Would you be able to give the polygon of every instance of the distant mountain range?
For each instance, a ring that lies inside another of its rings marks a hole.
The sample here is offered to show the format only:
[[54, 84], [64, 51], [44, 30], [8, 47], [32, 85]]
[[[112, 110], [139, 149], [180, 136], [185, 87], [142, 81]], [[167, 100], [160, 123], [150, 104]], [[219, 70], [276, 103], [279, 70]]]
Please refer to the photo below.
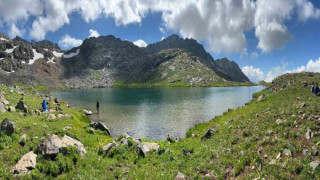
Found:
[[40, 85], [51, 87], [66, 87], [76, 88], [105, 87], [117, 85], [128, 85], [132, 84], [145, 85], [157, 85], [196, 86], [201, 85], [206, 86], [231, 82], [250, 82], [235, 62], [227, 59], [214, 60], [210, 54], [206, 52], [202, 45], [192, 39], [183, 39], [176, 35], [173, 35], [157, 43], [151, 44], [144, 48], [140, 48], [131, 42], [122, 40], [111, 35], [107, 36], [93, 37], [85, 40], [80, 46], [67, 51], [62, 51], [58, 45], [47, 40], [36, 42], [29, 42], [19, 37], [12, 39], [5, 35], [0, 33], [0, 71], [1, 83], [11, 84], [21, 82], [25, 84]]

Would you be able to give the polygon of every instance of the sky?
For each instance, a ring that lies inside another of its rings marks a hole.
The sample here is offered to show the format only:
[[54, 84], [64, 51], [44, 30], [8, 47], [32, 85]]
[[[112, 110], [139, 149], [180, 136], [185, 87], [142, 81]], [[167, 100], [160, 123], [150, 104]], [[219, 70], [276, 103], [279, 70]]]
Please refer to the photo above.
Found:
[[80, 45], [84, 39], [101, 35], [113, 35], [122, 39], [134, 42], [138, 46], [143, 47], [148, 44], [157, 42], [175, 33], [184, 38], [192, 38], [203, 44], [206, 50], [216, 59], [225, 57], [238, 63], [243, 72], [254, 82], [262, 80], [270, 81], [283, 73], [307, 71], [314, 72], [320, 72], [320, 1], [316, 0], [183, 0], [94, 0], [0, 0], [0, 32], [7, 34], [12, 38], [18, 35], [28, 40], [40, 40], [47, 39], [57, 43], [64, 49], [69, 49]]

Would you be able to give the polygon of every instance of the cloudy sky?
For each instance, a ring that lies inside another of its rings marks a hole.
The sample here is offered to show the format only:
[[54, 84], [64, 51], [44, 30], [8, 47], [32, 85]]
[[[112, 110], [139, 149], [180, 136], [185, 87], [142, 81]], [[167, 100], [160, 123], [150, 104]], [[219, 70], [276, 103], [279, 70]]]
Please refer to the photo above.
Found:
[[140, 46], [145, 46], [150, 43], [156, 42], [174, 33], [186, 38], [193, 38], [202, 43], [215, 59], [226, 57], [237, 62], [248, 77], [253, 81], [265, 80], [269, 81], [280, 74], [288, 72], [313, 71], [320, 72], [320, 0], [182, 0], [76, 0], [0, 0], [0, 32], [7, 34], [11, 37], [20, 36], [28, 40], [40, 40], [47, 39], [57, 43], [65, 49], [80, 45], [85, 38], [111, 34], [124, 40], [129, 40]]

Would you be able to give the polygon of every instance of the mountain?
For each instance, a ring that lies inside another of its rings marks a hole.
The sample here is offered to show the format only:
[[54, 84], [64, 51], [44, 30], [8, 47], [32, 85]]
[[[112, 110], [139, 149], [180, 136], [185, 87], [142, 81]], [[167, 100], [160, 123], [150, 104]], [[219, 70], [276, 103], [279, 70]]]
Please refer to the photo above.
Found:
[[161, 42], [150, 45], [145, 48], [140, 48], [129, 41], [119, 39], [111, 35], [107, 36], [93, 37], [87, 39], [78, 47], [73, 48], [68, 51], [62, 51], [58, 45], [47, 40], [37, 42], [33, 41], [29, 42], [19, 37], [11, 39], [5, 35], [0, 33], [0, 70], [1, 82], [8, 84], [19, 82], [26, 84], [39, 84], [51, 87], [60, 87], [65, 86], [73, 88], [107, 87], [117, 85], [131, 85], [133, 84], [147, 86], [153, 85], [172, 86], [204, 86], [227, 83], [231, 81], [242, 82], [246, 82], [250, 81], [244, 76], [241, 76], [241, 70], [235, 62], [223, 61], [223, 63], [216, 61], [204, 50], [203, 46], [192, 39], [183, 39], [174, 34]]
[[[196, 40], [187, 38], [185, 39], [179, 37], [178, 35], [174, 34], [159, 42], [152, 44], [148, 45], [144, 50], [149, 53], [153, 54], [162, 51], [160, 50], [175, 48], [180, 48], [185, 49], [194, 54], [198, 56], [202, 59], [202, 62], [212, 69], [217, 74], [223, 78], [230, 81], [243, 82], [250, 82], [250, 81], [243, 73], [239, 68], [237, 64], [233, 61], [225, 60], [217, 64], [217, 61], [214, 61], [213, 57], [208, 53], [204, 49], [203, 45], [199, 44]], [[226, 64], [227, 67], [224, 67], [223, 64]]]
[[249, 82], [250, 80], [248, 78], [242, 71], [239, 67], [237, 63], [233, 61], [231, 61], [226, 58], [222, 58], [215, 61], [216, 65], [226, 74], [234, 81], [239, 82]]

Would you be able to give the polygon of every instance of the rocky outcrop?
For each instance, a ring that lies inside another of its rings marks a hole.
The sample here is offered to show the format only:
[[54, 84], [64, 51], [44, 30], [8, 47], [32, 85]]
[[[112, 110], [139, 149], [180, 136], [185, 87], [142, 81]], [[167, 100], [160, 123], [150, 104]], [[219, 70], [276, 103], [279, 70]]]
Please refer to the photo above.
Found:
[[222, 58], [224, 59], [219, 59], [215, 61], [216, 65], [223, 71], [224, 74], [231, 78], [228, 80], [239, 82], [250, 82], [250, 80], [248, 78], [242, 71], [236, 62], [228, 60], [227, 58]]
[[160, 147], [157, 143], [145, 142], [141, 142], [143, 143], [138, 143], [137, 146], [140, 152], [144, 157], [152, 151], [157, 151]]
[[85, 149], [84, 145], [79, 141], [72, 138], [66, 135], [64, 135], [63, 139], [62, 137], [62, 142], [67, 146], [75, 146], [78, 150], [81, 156], [83, 156], [88, 152]]
[[94, 123], [90, 123], [90, 126], [96, 129], [100, 129], [99, 130], [107, 132], [109, 135], [110, 133], [110, 132], [109, 128], [106, 126], [107, 125], [102, 122], [92, 122]]
[[8, 119], [7, 118], [5, 119], [1, 122], [0, 130], [0, 134], [2, 132], [4, 132], [8, 135], [10, 136], [14, 133], [15, 129], [15, 125]]
[[38, 147], [39, 153], [40, 153], [45, 156], [47, 156], [53, 158], [60, 152], [61, 153], [65, 153], [66, 151], [66, 147], [67, 147], [65, 143], [58, 137], [60, 136], [54, 135], [50, 135], [45, 139], [39, 142]]
[[24, 155], [18, 162], [14, 167], [14, 169], [13, 173], [21, 175], [28, 174], [31, 170], [36, 168], [36, 161], [37, 155], [32, 151], [30, 151], [30, 152]]

